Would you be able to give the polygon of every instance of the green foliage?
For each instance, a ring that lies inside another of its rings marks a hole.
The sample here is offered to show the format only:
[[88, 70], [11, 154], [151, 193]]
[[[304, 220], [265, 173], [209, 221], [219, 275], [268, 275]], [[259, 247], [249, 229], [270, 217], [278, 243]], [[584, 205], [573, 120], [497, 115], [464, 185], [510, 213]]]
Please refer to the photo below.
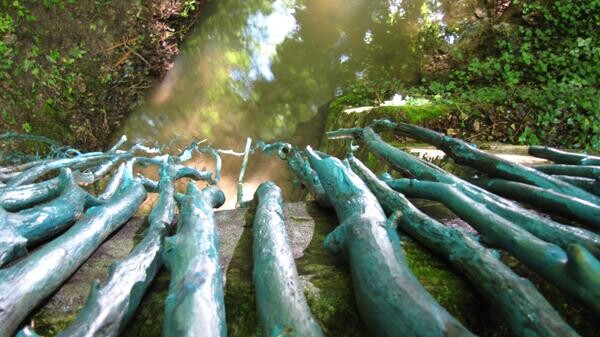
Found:
[[[20, 41], [24, 32], [28, 32], [31, 20], [36, 20], [32, 13], [33, 4], [16, 1], [2, 1], [0, 5], [4, 13], [0, 14], [0, 34], [4, 34], [4, 39], [0, 39], [0, 77], [7, 85], [8, 90], [0, 91], [0, 100], [5, 108], [2, 123], [4, 127], [45, 135], [68, 142], [72, 141], [73, 135], [69, 120], [70, 112], [74, 107], [84, 75], [79, 72], [79, 67], [76, 62], [83, 59], [87, 53], [84, 46], [79, 44], [60, 49], [51, 47], [34, 31], [29, 44]], [[41, 4], [47, 9], [55, 7], [63, 11], [65, 5], [74, 3], [74, 0], [44, 0]]]
[[183, 4], [183, 8], [181, 14], [182, 17], [187, 17], [189, 14], [197, 9], [198, 1], [196, 0], [185, 0]]
[[376, 81], [363, 78], [358, 80], [351, 84], [338, 96], [334, 99], [330, 105], [330, 109], [334, 111], [339, 111], [344, 108], [365, 106], [378, 105], [389, 99], [392, 95], [400, 90], [402, 86], [402, 82], [398, 80], [392, 80]]
[[501, 23], [496, 43], [490, 54], [473, 58], [462, 68], [451, 72], [447, 79], [428, 82], [427, 93], [448, 95], [457, 100], [477, 105], [501, 107], [507, 112], [523, 116], [522, 123], [526, 124], [515, 137], [519, 143], [543, 143], [559, 146], [600, 148], [600, 96], [598, 90], [600, 62], [600, 0], [584, 1], [559, 0], [539, 1], [515, 1], [512, 6], [517, 6], [521, 13], [521, 21], [517, 26]]
[[49, 9], [54, 7], [58, 7], [60, 9], [64, 9], [66, 4], [74, 4], [78, 1], [74, 0], [43, 0], [42, 3], [45, 8]]

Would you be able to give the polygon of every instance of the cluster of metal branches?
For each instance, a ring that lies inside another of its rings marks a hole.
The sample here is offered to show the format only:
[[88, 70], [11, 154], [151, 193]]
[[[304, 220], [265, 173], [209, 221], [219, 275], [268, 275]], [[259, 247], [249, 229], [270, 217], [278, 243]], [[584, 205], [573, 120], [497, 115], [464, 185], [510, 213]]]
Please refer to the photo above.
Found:
[[[280, 143], [273, 145], [257, 142], [253, 148], [249, 138], [243, 153], [206, 146], [203, 141], [192, 143], [177, 155], [162, 154], [162, 150], [136, 145], [125, 151], [119, 149], [127, 142], [124, 136], [109, 151], [88, 153], [73, 152], [70, 156], [45, 158], [0, 168], [0, 268], [0, 329], [0, 337], [25, 336], [38, 336], [31, 326], [25, 326], [28, 315], [63, 284], [112, 233], [134, 216], [149, 192], [158, 193], [158, 199], [147, 220], [148, 229], [142, 241], [136, 245], [127, 257], [111, 266], [106, 281], [93, 283], [89, 297], [74, 321], [57, 336], [119, 336], [137, 308], [145, 292], [163, 264], [170, 270], [171, 280], [165, 306], [164, 336], [226, 336], [223, 280], [218, 251], [219, 241], [213, 211], [224, 203], [226, 197], [216, 184], [220, 181], [221, 154], [244, 156], [238, 186], [241, 190], [249, 154], [258, 150], [270, 153], [283, 147]], [[258, 189], [254, 231], [255, 281], [259, 314], [265, 335], [286, 335], [292, 326], [294, 334], [300, 336], [323, 336], [320, 326], [311, 314], [301, 288], [293, 257], [287, 241], [283, 218], [281, 191], [273, 183], [265, 182]], [[211, 155], [215, 161], [215, 172], [201, 171], [185, 164], [195, 153]], [[135, 165], [157, 165], [160, 179], [156, 181], [133, 171]], [[94, 196], [83, 187], [103, 179], [108, 180], [102, 193]], [[176, 192], [175, 183], [180, 178], [191, 178], [185, 193]], [[194, 180], [208, 182], [205, 188], [199, 189]], [[241, 203], [240, 190], [237, 201]]]
[[[349, 138], [363, 146], [393, 169], [411, 178], [394, 179], [387, 172], [378, 177], [350, 153], [344, 161], [306, 151], [311, 166], [317, 174], [320, 186], [315, 192], [324, 190], [337, 213], [341, 224], [326, 240], [325, 244], [333, 250], [343, 252], [350, 260], [357, 302], [364, 320], [373, 335], [382, 336], [400, 335], [423, 336], [461, 336], [469, 334], [429, 297], [418, 293], [408, 281], [415, 280], [400, 255], [394, 262], [402, 267], [402, 272], [393, 270], [391, 261], [378, 263], [378, 259], [393, 259], [392, 252], [402, 255], [402, 248], [396, 244], [391, 250], [386, 247], [400, 241], [394, 229], [397, 224], [403, 231], [448, 260], [467, 276], [483, 296], [500, 311], [516, 336], [577, 336], [576, 332], [565, 322], [531, 283], [517, 275], [498, 258], [488, 246], [501, 248], [561, 290], [589, 307], [596, 315], [600, 315], [600, 237], [596, 232], [600, 227], [600, 197], [598, 191], [600, 157], [571, 153], [543, 147], [530, 147], [529, 154], [552, 160], [557, 164], [527, 167], [485, 152], [463, 141], [415, 125], [379, 120], [363, 128], [343, 129], [327, 133], [330, 139]], [[468, 181], [451, 174], [431, 163], [409, 154], [383, 141], [379, 135], [380, 131], [391, 131], [397, 136], [408, 137], [431, 144], [442, 150], [457, 163], [477, 169], [487, 177]], [[406, 197], [423, 198], [440, 202], [478, 231], [478, 237], [459, 228], [445, 226], [418, 210]], [[559, 216], [552, 219], [505, 198], [516, 200]], [[382, 276], [381, 269], [398, 278], [396, 283]], [[375, 278], [360, 274], [370, 269]], [[391, 216], [386, 223], [383, 212]], [[422, 312], [411, 308], [423, 308]]]
[[[112, 266], [108, 278], [102, 285], [94, 284], [84, 308], [73, 323], [60, 336], [76, 336], [91, 335], [116, 336], [135, 310], [148, 286], [163, 263], [164, 241], [174, 223], [177, 196], [182, 201], [197, 195], [204, 197], [223, 194], [215, 187], [220, 175], [220, 157], [208, 147], [195, 147], [199, 153], [210, 152], [217, 161], [215, 173], [198, 170], [184, 163], [192, 156], [184, 151], [178, 156], [162, 154], [160, 150], [136, 144], [125, 150], [120, 150], [127, 140], [124, 136], [107, 152], [71, 153], [60, 158], [45, 158], [0, 168], [0, 266], [4, 266], [0, 271], [0, 336], [13, 336], [31, 311], [65, 282], [108, 236], [135, 215], [147, 195], [147, 189], [156, 189], [159, 195], [157, 203], [148, 218], [149, 229], [144, 238], [125, 259]], [[174, 182], [182, 178], [207, 181], [209, 186], [201, 191], [190, 187], [187, 195], [177, 195]], [[157, 165], [161, 179], [157, 182], [140, 175], [134, 176], [133, 169], [135, 165]], [[103, 179], [107, 180], [104, 190], [99, 196], [86, 191], [85, 186]], [[23, 336], [36, 335], [31, 329], [25, 328], [18, 333]], [[202, 211], [211, 213], [213, 204], [208, 204]], [[209, 200], [216, 205], [221, 201], [217, 196]], [[175, 262], [174, 270], [182, 267]]]
[[[279, 156], [302, 183], [311, 190], [320, 206], [335, 210], [341, 224], [325, 238], [325, 248], [348, 259], [358, 311], [372, 336], [474, 336], [427, 292], [408, 268], [397, 227], [454, 264], [501, 313], [516, 336], [578, 336], [533, 285], [505, 265], [488, 246], [501, 247], [544, 278], [600, 315], [600, 236], [594, 232], [599, 224], [598, 168], [600, 158], [533, 147], [530, 153], [553, 160], [558, 164], [531, 168], [505, 161], [460, 141], [417, 126], [378, 120], [368, 127], [330, 131], [330, 138], [352, 138], [400, 172], [409, 173], [412, 179], [392, 179], [388, 173], [379, 178], [351, 154], [344, 161], [309, 148], [302, 151], [287, 143], [247, 142], [243, 153], [202, 146], [203, 142], [192, 143], [178, 155], [163, 155], [160, 150], [137, 145], [123, 152], [124, 137], [107, 152], [81, 153], [65, 158], [40, 160], [0, 169], [0, 265], [8, 264], [0, 270], [0, 337], [37, 336], [32, 328], [21, 326], [32, 311], [61, 286], [107, 237], [133, 216], [149, 192], [158, 192], [158, 199], [148, 218], [149, 228], [143, 240], [122, 260], [111, 266], [107, 281], [93, 284], [88, 300], [76, 319], [57, 336], [119, 336], [162, 264], [170, 270], [171, 279], [165, 307], [164, 336], [227, 336], [223, 283], [218, 251], [219, 243], [213, 210], [224, 204], [225, 194], [216, 186], [220, 178], [221, 154], [243, 156], [238, 186], [238, 204], [242, 204], [241, 191], [249, 154], [258, 150]], [[264, 336], [324, 336], [306, 301], [286, 236], [280, 188], [267, 181], [256, 190], [256, 212], [253, 225], [253, 274], [258, 316]], [[390, 130], [398, 135], [413, 137], [441, 148], [459, 164], [466, 164], [487, 173], [491, 178], [466, 181], [384, 142], [377, 131]], [[476, 229], [479, 235], [442, 224], [418, 210], [405, 196], [430, 199], [441, 202]], [[200, 171], [185, 164], [196, 153], [209, 153], [215, 160], [215, 172]], [[573, 221], [566, 224], [540, 215], [494, 193], [501, 194], [555, 213]], [[160, 179], [156, 181], [132, 173], [135, 164], [159, 166]], [[95, 196], [81, 188], [112, 173], [103, 193]], [[174, 182], [183, 177], [192, 178], [185, 193], [177, 193]], [[207, 186], [200, 190], [192, 180], [207, 181]], [[38, 245], [37, 249], [28, 255], [26, 250]]]

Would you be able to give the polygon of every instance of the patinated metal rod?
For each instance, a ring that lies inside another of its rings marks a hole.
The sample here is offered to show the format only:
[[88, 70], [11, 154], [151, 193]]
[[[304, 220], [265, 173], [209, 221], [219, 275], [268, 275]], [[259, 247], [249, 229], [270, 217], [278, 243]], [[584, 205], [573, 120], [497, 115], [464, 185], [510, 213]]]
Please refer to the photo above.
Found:
[[26, 247], [53, 237], [65, 229], [81, 215], [86, 206], [99, 205], [103, 202], [90, 195], [76, 184], [69, 169], [64, 169], [59, 178], [62, 191], [58, 197], [46, 203], [14, 213], [10, 213], [0, 209], [0, 227], [2, 232], [14, 234], [0, 237], [0, 266], [14, 259], [24, 255]]
[[596, 195], [600, 196], [600, 180], [585, 178], [568, 176], [560, 175], [556, 175], [555, 177], [573, 185], [585, 190]]
[[462, 230], [444, 225], [424, 214], [413, 205], [401, 194], [396, 192], [379, 179], [357, 159], [351, 156], [348, 160], [353, 171], [364, 180], [389, 215], [399, 211], [398, 223], [401, 228], [427, 247], [448, 260], [465, 274], [482, 295], [496, 307], [503, 316], [516, 336], [528, 337], [534, 334], [538, 336], [578, 336], [576, 332], [568, 325], [529, 281], [519, 276], [499, 260], [491, 250], [485, 248], [471, 235]]
[[340, 224], [325, 240], [326, 247], [333, 252], [342, 254], [350, 263], [354, 292], [359, 311], [369, 331], [371, 336], [422, 336], [426, 337], [441, 336], [474, 336], [466, 328], [446, 311], [422, 286], [408, 268], [396, 228], [388, 224], [384, 213], [376, 198], [361, 179], [339, 160], [333, 157], [321, 158], [308, 147], [307, 153], [311, 167], [315, 170], [336, 211]]
[[265, 182], [260, 185], [255, 193], [258, 204], [253, 224], [253, 278], [256, 291], [256, 300], [259, 319], [264, 336], [287, 336], [320, 337], [324, 336], [319, 325], [311, 313], [303, 293], [293, 256], [287, 241], [283, 213], [281, 191], [276, 185], [270, 182]]
[[325, 191], [319, 180], [318, 176], [314, 170], [310, 166], [308, 162], [297, 149], [290, 146], [282, 148], [283, 157], [287, 162], [288, 167], [303, 184], [308, 187], [313, 194], [317, 203], [322, 207], [327, 208], [332, 208], [332, 205], [328, 195]]
[[580, 227], [568, 226], [533, 212], [522, 207], [516, 203], [496, 195], [474, 185], [456, 184], [454, 186], [474, 201], [485, 204], [488, 209], [528, 231], [542, 240], [556, 244], [566, 250], [574, 244], [583, 246], [599, 259], [600, 257], [600, 236], [592, 231]]
[[219, 259], [219, 239], [213, 209], [221, 206], [225, 200], [223, 192], [215, 186], [209, 186], [201, 191], [190, 181], [185, 197], [181, 200], [182, 206], [176, 235], [166, 239], [165, 246], [164, 260], [171, 273], [171, 279], [165, 307], [165, 319], [163, 327], [163, 336], [169, 337], [218, 336], [227, 336], [225, 317], [223, 280]]
[[408, 136], [428, 143], [441, 149], [457, 163], [473, 167], [498, 177], [530, 184], [544, 188], [550, 189], [562, 194], [568, 195], [599, 204], [600, 204], [600, 198], [592, 194], [545, 173], [539, 171], [533, 168], [518, 164], [485, 152], [478, 149], [464, 141], [438, 133], [434, 131], [414, 125], [403, 123], [394, 123], [387, 121], [380, 121], [381, 125], [386, 125], [393, 128], [395, 133], [402, 136]]
[[19, 175], [8, 181], [7, 186], [16, 186], [33, 183], [36, 180], [51, 171], [67, 167], [73, 167], [77, 165], [93, 165], [108, 159], [111, 159], [114, 154], [84, 154], [76, 157], [46, 161], [38, 165], [32, 167], [20, 173]]
[[14, 178], [20, 174], [20, 172], [0, 172], [0, 182], [7, 182]]
[[18, 211], [27, 208], [56, 197], [59, 195], [63, 186], [59, 184], [59, 179], [57, 177], [35, 184], [31, 184], [12, 187], [6, 186], [0, 187], [0, 207], [1, 207], [8, 211]]
[[560, 194], [556, 192], [530, 185], [502, 179], [488, 179], [486, 180], [476, 181], [477, 184], [496, 194], [535, 206], [545, 211], [572, 219], [600, 230], [600, 206], [587, 201]]
[[[49, 200], [58, 196], [61, 192], [64, 185], [60, 185], [58, 176], [38, 183], [14, 186], [4, 186], [0, 187], [0, 207], [12, 212], [21, 210]], [[80, 185], [84, 185], [92, 183], [108, 172], [104, 172], [101, 176], [97, 171], [91, 172], [85, 172], [73, 171], [72, 173], [75, 181]], [[109, 191], [116, 192], [120, 184], [120, 180], [116, 178], [121, 177], [123, 170], [119, 168], [115, 172], [111, 180], [114, 181], [111, 188], [107, 188], [104, 196], [99, 196], [99, 199], [109, 199], [111, 195], [106, 193]]]
[[487, 241], [505, 249], [530, 268], [564, 291], [591, 307], [596, 313], [600, 314], [600, 263], [585, 247], [578, 245], [572, 245], [565, 249], [540, 239], [524, 229], [491, 211], [482, 204], [473, 203], [471, 199], [452, 185], [442, 183], [405, 179], [384, 180], [391, 188], [410, 197], [423, 198], [443, 203], [457, 215], [466, 221], [484, 236]]
[[516, 203], [489, 192], [447, 172], [433, 164], [411, 155], [392, 146], [383, 141], [372, 128], [366, 127], [360, 134], [356, 135], [357, 139], [361, 140], [375, 155], [388, 163], [393, 168], [402, 171], [407, 171], [414, 177], [421, 180], [437, 181], [453, 185], [469, 197], [475, 202], [483, 204], [493, 212], [515, 223], [541, 239], [545, 241], [554, 243], [566, 249], [573, 244], [579, 244], [585, 247], [597, 257], [600, 257], [600, 236], [590, 231], [580, 228], [564, 225], [541, 216], [521, 207]]
[[116, 169], [107, 185], [102, 193], [98, 197], [98, 199], [103, 200], [108, 200], [114, 196], [118, 190], [125, 176], [125, 171], [126, 167], [125, 163], [121, 163], [117, 169]]
[[315, 198], [315, 200], [320, 206], [328, 209], [332, 208], [331, 203], [327, 194], [320, 183], [318, 176], [310, 166], [310, 165], [303, 155], [303, 153], [289, 143], [279, 142], [268, 144], [261, 141], [257, 141], [255, 150], [260, 148], [264, 154], [271, 155], [276, 155], [281, 159], [286, 161], [289, 169], [301, 182], [305, 186], [311, 191]]
[[553, 148], [541, 146], [530, 146], [528, 150], [529, 154], [536, 157], [547, 159], [559, 164], [582, 165], [589, 165], [600, 166], [600, 157], [577, 153], [563, 151]]
[[132, 163], [129, 163], [126, 178], [118, 193], [109, 201], [103, 205], [90, 208], [81, 219], [66, 232], [30, 255], [9, 268], [0, 270], [0, 333], [0, 337], [12, 337], [14, 332], [31, 311], [58, 288], [93, 252], [108, 236], [134, 215], [139, 206], [146, 196], [146, 192], [141, 184], [133, 180], [131, 169]]
[[[126, 151], [121, 151], [114, 147], [105, 153], [97, 152], [84, 153], [74, 157], [61, 159], [45, 160], [36, 165], [31, 167], [26, 170], [21, 172], [7, 183], [8, 186], [17, 186], [33, 182], [51, 171], [63, 168], [80, 169], [88, 168], [91, 166], [98, 165], [95, 169], [90, 172], [90, 183], [107, 174], [118, 162], [133, 158], [136, 152], [141, 151], [147, 154], [155, 154], [159, 152], [157, 149], [136, 144]], [[120, 141], [116, 145], [120, 145]]]
[[555, 164], [553, 165], [537, 165], [533, 167], [537, 170], [551, 175], [561, 175], [578, 177], [589, 178], [597, 180], [600, 180], [600, 166], [580, 165], [575, 165]]

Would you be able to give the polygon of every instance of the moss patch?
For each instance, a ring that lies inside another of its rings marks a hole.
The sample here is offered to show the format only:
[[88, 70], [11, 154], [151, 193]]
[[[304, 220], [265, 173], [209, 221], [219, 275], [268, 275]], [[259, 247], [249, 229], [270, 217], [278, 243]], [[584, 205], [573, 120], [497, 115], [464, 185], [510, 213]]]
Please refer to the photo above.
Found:
[[350, 272], [347, 263], [340, 258], [328, 252], [323, 245], [325, 237], [334, 229], [337, 224], [336, 216], [324, 214], [315, 204], [308, 204], [307, 209], [315, 221], [315, 230], [309, 246], [304, 252], [304, 256], [295, 262], [305, 285], [305, 294], [312, 312], [316, 319], [321, 323], [324, 333], [329, 336], [368, 336], [366, 329], [359, 316], [354, 299]]
[[247, 226], [244, 230], [235, 249], [229, 265], [226, 278], [225, 293], [225, 301], [228, 335], [232, 337], [240, 337], [261, 336], [257, 317], [255, 297], [255, 293], [252, 275], [253, 262], [252, 249], [252, 232], [250, 226], [253, 220], [254, 210], [248, 210], [246, 217], [246, 222]]
[[474, 333], [480, 336], [486, 336], [507, 337], [512, 336], [498, 314], [479, 295], [472, 285], [446, 261], [435, 255], [426, 248], [403, 233], [400, 234], [407, 261], [412, 272], [434, 298], [456, 318]]
[[162, 268], [150, 286], [130, 322], [125, 328], [120, 336], [127, 337], [158, 336], [162, 336], [162, 329], [164, 318], [164, 311], [165, 301], [167, 296], [170, 279], [170, 273], [166, 268]]

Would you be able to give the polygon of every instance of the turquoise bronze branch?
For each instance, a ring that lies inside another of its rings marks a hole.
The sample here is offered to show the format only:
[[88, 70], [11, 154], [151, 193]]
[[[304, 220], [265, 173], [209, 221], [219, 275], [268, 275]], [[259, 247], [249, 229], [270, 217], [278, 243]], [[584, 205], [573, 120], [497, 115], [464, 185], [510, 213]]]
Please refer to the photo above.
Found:
[[183, 337], [200, 336], [227, 336], [226, 330], [223, 285], [222, 273], [218, 255], [219, 239], [212, 208], [220, 207], [224, 202], [225, 198], [223, 192], [215, 186], [209, 186], [201, 191], [191, 182], [188, 186], [187, 192], [182, 201], [180, 217], [176, 236], [166, 238], [164, 257], [165, 264], [171, 272], [171, 280], [165, 307], [165, 320], [163, 328], [163, 336]]
[[598, 196], [600, 196], [600, 180], [585, 178], [568, 176], [560, 175], [556, 175], [555, 177], [568, 183], [585, 190]]
[[535, 169], [550, 175], [561, 175], [579, 177], [588, 178], [598, 180], [600, 180], [600, 166], [580, 165], [575, 165], [555, 164], [553, 165], [540, 165], [534, 166]]
[[132, 163], [129, 161], [126, 176], [120, 189], [114, 197], [103, 205], [88, 209], [84, 216], [66, 232], [11, 267], [0, 270], [0, 327], [0, 337], [12, 337], [14, 332], [31, 311], [58, 288], [93, 252], [108, 236], [134, 215], [139, 206], [146, 196], [146, 192], [141, 184], [133, 180], [131, 169]]
[[594, 195], [533, 168], [509, 161], [491, 154], [484, 152], [461, 140], [440, 134], [434, 131], [414, 125], [403, 123], [394, 123], [387, 121], [380, 121], [380, 125], [386, 124], [391, 127], [397, 135], [408, 136], [433, 145], [441, 149], [457, 163], [473, 167], [498, 177], [530, 184], [555, 191], [559, 193], [600, 204], [600, 198]]
[[115, 155], [109, 154], [104, 154], [90, 153], [71, 158], [60, 159], [56, 160], [46, 161], [30, 168], [20, 173], [19, 175], [8, 181], [7, 186], [17, 186], [31, 183], [48, 173], [54, 170], [79, 165], [89, 165], [89, 166], [100, 163], [105, 160], [110, 159]]
[[315, 200], [321, 207], [328, 208], [332, 208], [331, 202], [329, 201], [329, 197], [323, 188], [315, 171], [311, 168], [309, 163], [305, 157], [304, 153], [288, 143], [279, 142], [268, 144], [261, 141], [258, 141], [254, 150], [261, 149], [266, 155], [276, 155], [281, 159], [286, 161], [288, 167], [298, 180], [311, 191], [314, 196]]
[[515, 335], [520, 337], [543, 336], [578, 336], [576, 332], [567, 324], [529, 281], [519, 276], [499, 260], [491, 250], [485, 248], [473, 237], [462, 230], [444, 225], [424, 214], [415, 207], [401, 194], [394, 191], [377, 177], [357, 159], [351, 156], [348, 160], [352, 169], [370, 188], [388, 214], [399, 212], [398, 223], [401, 228], [424, 245], [448, 260], [466, 275], [479, 292], [499, 310]]
[[288, 244], [283, 215], [281, 191], [276, 185], [270, 182], [265, 182], [260, 185], [255, 193], [258, 204], [253, 224], [253, 257], [254, 261], [253, 278], [256, 291], [256, 299], [258, 314], [264, 336], [271, 336], [322, 337], [323, 333], [319, 325], [312, 315], [304, 296], [291, 250]]
[[349, 261], [355, 296], [359, 311], [372, 336], [474, 336], [464, 327], [431, 297], [408, 268], [396, 229], [388, 224], [384, 213], [377, 200], [362, 180], [340, 161], [334, 157], [321, 158], [308, 147], [307, 152], [311, 166], [316, 172], [336, 211], [340, 224], [325, 240], [326, 247], [333, 252], [342, 254]]
[[475, 203], [466, 195], [452, 185], [442, 183], [403, 179], [385, 181], [391, 188], [410, 197], [429, 199], [442, 203], [476, 229], [487, 241], [505, 249], [530, 268], [564, 291], [586, 304], [600, 314], [600, 262], [586, 249], [579, 245], [571, 245], [564, 249], [554, 244], [542, 240], [505, 218], [491, 211], [482, 204]]
[[[162, 263], [161, 259], [162, 243], [169, 228], [175, 221], [176, 202], [174, 197], [175, 193], [174, 181], [179, 171], [173, 167], [170, 157], [166, 157], [160, 167], [160, 188], [158, 200], [149, 217], [149, 229], [142, 241], [136, 246], [126, 258], [110, 267], [108, 277], [101, 287], [99, 282], [93, 283], [88, 299], [84, 307], [73, 323], [56, 336], [61, 337], [81, 337], [92, 336], [115, 337], [121, 332], [137, 308], [146, 290], [156, 275]], [[29, 336], [37, 336], [30, 327], [22, 331], [22, 337]]]
[[530, 146], [528, 150], [529, 154], [533, 156], [550, 160], [558, 164], [581, 165], [587, 165], [600, 166], [600, 157], [582, 154], [563, 151], [556, 149], [547, 147], [539, 146]]
[[560, 194], [560, 193], [530, 185], [501, 179], [486, 179], [488, 180], [476, 181], [477, 184], [496, 194], [522, 202], [535, 206], [545, 211], [571, 219], [595, 228], [596, 230], [600, 230], [600, 206], [587, 201]]
[[281, 157], [285, 159], [289, 168], [294, 174], [313, 194], [317, 203], [322, 207], [327, 208], [332, 208], [332, 205], [328, 195], [325, 191], [319, 180], [318, 176], [315, 171], [311, 168], [309, 163], [295, 147], [289, 146], [283, 148]]
[[112, 198], [117, 192], [122, 182], [125, 177], [125, 173], [126, 167], [125, 163], [121, 163], [117, 169], [116, 169], [108, 183], [104, 189], [104, 190], [98, 197], [98, 199], [103, 200], [108, 200]]
[[402, 171], [406, 171], [419, 180], [443, 182], [452, 185], [473, 200], [473, 202], [484, 204], [489, 210], [509, 220], [545, 241], [554, 243], [565, 249], [574, 244], [582, 245], [597, 257], [600, 257], [600, 236], [588, 230], [564, 225], [541, 216], [523, 208], [514, 202], [507, 200], [448, 173], [435, 165], [398, 149], [384, 142], [378, 134], [370, 127], [366, 127], [359, 133], [354, 133], [356, 139], [360, 141], [379, 158], [387, 162], [392, 168]]
[[15, 177], [8, 181], [7, 186], [17, 186], [33, 182], [51, 171], [63, 168], [80, 169], [88, 168], [97, 164], [97, 168], [90, 172], [90, 178], [92, 182], [98, 179], [110, 171], [114, 165], [121, 161], [130, 159], [134, 157], [136, 152], [141, 151], [147, 154], [154, 154], [159, 153], [157, 149], [147, 147], [139, 144], [135, 144], [128, 151], [120, 151], [115, 148], [111, 149], [105, 153], [99, 152], [93, 152], [81, 154], [75, 157], [49, 160], [43, 160], [21, 172]]
[[23, 255], [26, 251], [26, 247], [54, 237], [65, 229], [80, 216], [86, 207], [98, 205], [103, 202], [89, 194], [77, 185], [69, 169], [64, 169], [59, 177], [59, 187], [62, 191], [58, 197], [46, 203], [14, 213], [9, 213], [0, 209], [0, 216], [4, 220], [0, 223], [0, 227], [8, 227], [1, 230], [7, 233], [11, 231], [16, 235], [0, 237], [0, 266]]
[[6, 186], [0, 187], [0, 207], [8, 211], [17, 211], [34, 206], [35, 205], [56, 197], [60, 194], [62, 186], [59, 183], [58, 177], [35, 184], [31, 184], [12, 187]]

